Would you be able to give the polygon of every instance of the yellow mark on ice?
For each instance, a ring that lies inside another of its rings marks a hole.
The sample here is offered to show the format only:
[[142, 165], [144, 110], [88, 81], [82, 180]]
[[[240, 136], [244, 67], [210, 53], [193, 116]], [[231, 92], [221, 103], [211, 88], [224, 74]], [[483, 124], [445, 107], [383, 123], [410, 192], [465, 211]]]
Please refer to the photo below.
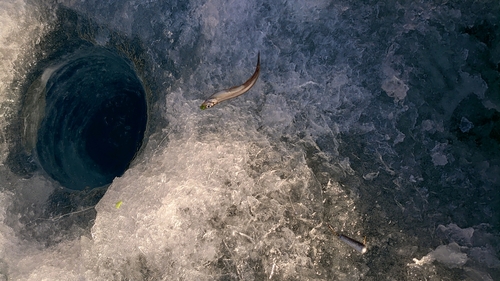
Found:
[[119, 200], [121, 201], [119, 201], [115, 204], [115, 208], [118, 209], [120, 208], [123, 202], [124, 201]]

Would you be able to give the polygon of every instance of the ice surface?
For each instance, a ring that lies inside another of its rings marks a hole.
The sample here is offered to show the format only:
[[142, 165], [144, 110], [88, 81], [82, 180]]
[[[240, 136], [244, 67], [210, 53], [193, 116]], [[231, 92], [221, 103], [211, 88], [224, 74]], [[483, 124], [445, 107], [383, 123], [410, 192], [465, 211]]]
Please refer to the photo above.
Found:
[[36, 11], [33, 11], [33, 7], [21, 0], [9, 0], [0, 2], [0, 24], [2, 28], [0, 32], [0, 40], [1, 44], [0, 51], [0, 80], [0, 112], [0, 141], [2, 145], [0, 147], [0, 159], [2, 163], [5, 159], [7, 152], [5, 130], [8, 123], [8, 117], [13, 113], [13, 109], [18, 101], [15, 89], [11, 89], [10, 81], [14, 80], [16, 76], [16, 71], [12, 68], [18, 65], [33, 63], [33, 58], [24, 52], [45, 34], [47, 25], [36, 20]]
[[468, 246], [472, 245], [472, 241], [471, 240], [474, 233], [474, 228], [470, 227], [463, 229], [459, 227], [455, 224], [449, 224], [448, 226], [440, 225], [439, 225], [437, 229], [449, 239], [460, 244], [461, 245]]
[[395, 102], [403, 100], [406, 96], [409, 89], [410, 88], [406, 85], [399, 79], [395, 76], [391, 76], [393, 77], [387, 79], [382, 82], [382, 89], [386, 92], [388, 96], [394, 98]]
[[469, 121], [466, 117], [462, 117], [460, 121], [460, 125], [459, 126], [461, 131], [465, 133], [469, 131], [474, 127], [473, 123]]
[[[413, 258], [414, 264], [420, 266], [437, 261], [442, 263], [446, 266], [451, 268], [469, 265], [464, 268], [468, 275], [474, 280], [482, 280], [481, 278], [488, 280], [492, 280], [490, 276], [485, 268], [500, 268], [500, 260], [494, 255], [495, 251], [492, 246], [489, 234], [484, 233], [485, 225], [475, 227], [471, 227], [462, 229], [455, 224], [450, 224], [446, 226], [440, 224], [437, 229], [438, 235], [452, 242], [447, 245], [441, 245], [420, 259]], [[480, 267], [474, 267], [473, 264], [480, 265]]]
[[431, 252], [420, 260], [414, 259], [416, 265], [421, 265], [435, 261], [435, 260], [451, 268], [463, 266], [467, 261], [467, 254], [461, 253], [458, 244], [454, 243], [449, 243], [451, 244], [438, 246], [435, 250]]
[[[153, 1], [58, 1], [59, 7], [51, 1], [7, 1], [0, 3], [0, 147], [0, 280], [403, 280], [496, 280], [500, 278], [498, 219], [499, 148], [498, 95], [499, 21], [500, 7], [497, 1], [450, 1], [372, 2], [291, 1], [275, 2], [229, 0]], [[25, 83], [34, 81], [30, 71], [58, 56], [45, 49], [73, 42], [52, 39], [62, 35], [77, 38], [126, 54], [134, 64], [150, 96], [147, 142], [123, 176], [115, 179], [97, 205], [88, 191], [65, 196], [75, 207], [70, 208], [56, 196], [64, 191], [38, 168], [30, 150], [12, 150], [13, 144], [25, 142], [21, 132], [35, 128], [20, 126], [19, 106], [25, 99]], [[262, 73], [255, 87], [243, 96], [200, 112], [199, 104], [214, 92], [243, 82], [252, 71], [258, 51], [262, 60]], [[366, 236], [368, 252], [361, 256], [341, 243], [326, 227], [326, 222], [345, 235], [361, 240]]]

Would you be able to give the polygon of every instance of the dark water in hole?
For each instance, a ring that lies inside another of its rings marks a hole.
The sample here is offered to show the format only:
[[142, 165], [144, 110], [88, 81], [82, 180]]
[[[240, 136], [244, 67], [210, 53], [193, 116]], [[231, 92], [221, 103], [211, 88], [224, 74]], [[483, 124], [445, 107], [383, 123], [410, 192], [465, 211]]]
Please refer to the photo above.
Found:
[[124, 58], [108, 50], [98, 47], [91, 47], [78, 51], [52, 73], [46, 84], [46, 99], [45, 116], [39, 128], [36, 149], [41, 166], [50, 176], [69, 189], [81, 190], [87, 187], [92, 188], [108, 184], [116, 177], [123, 174], [141, 145], [147, 121], [147, 108], [144, 90], [130, 63]]

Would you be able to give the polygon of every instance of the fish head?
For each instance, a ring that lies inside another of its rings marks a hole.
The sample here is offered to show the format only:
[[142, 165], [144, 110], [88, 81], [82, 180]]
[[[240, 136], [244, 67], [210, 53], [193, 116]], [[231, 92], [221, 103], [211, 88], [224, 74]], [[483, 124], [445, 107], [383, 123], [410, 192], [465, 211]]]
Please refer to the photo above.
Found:
[[204, 110], [208, 108], [210, 108], [217, 104], [219, 102], [215, 99], [208, 99], [204, 101], [200, 107], [200, 109]]

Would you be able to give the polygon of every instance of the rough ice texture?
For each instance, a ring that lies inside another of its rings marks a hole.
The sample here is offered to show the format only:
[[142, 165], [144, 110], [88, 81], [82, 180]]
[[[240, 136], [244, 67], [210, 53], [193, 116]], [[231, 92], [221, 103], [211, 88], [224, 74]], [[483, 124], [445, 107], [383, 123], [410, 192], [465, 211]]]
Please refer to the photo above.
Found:
[[16, 113], [16, 108], [19, 102], [19, 97], [15, 90], [17, 86], [14, 82], [18, 77], [20, 69], [33, 62], [33, 57], [29, 52], [40, 38], [46, 33], [48, 27], [47, 24], [39, 22], [37, 13], [31, 5], [21, 0], [5, 0], [0, 5], [0, 26], [2, 26], [0, 33], [0, 137], [0, 162], [4, 161], [8, 151], [6, 133], [8, 122]]
[[[417, 280], [456, 277], [461, 267], [472, 275], [498, 277], [498, 238], [493, 228], [479, 227], [483, 222], [498, 222], [495, 191], [499, 181], [499, 163], [487, 149], [496, 148], [494, 140], [485, 146], [468, 144], [458, 137], [460, 123], [450, 124], [453, 113], [470, 94], [490, 109], [498, 108], [495, 91], [490, 91], [499, 72], [487, 67], [498, 54], [489, 55], [484, 46], [499, 48], [479, 31], [488, 29], [487, 22], [498, 22], [498, 2], [465, 1], [460, 3], [421, 1], [364, 3], [321, 1], [260, 2], [256, 1], [58, 1], [95, 21], [101, 30], [98, 34], [82, 34], [101, 45], [114, 42], [104, 30], [116, 31], [144, 45], [151, 90], [163, 98], [153, 105], [152, 122], [162, 121], [167, 127], [152, 132], [147, 145], [124, 176], [115, 180], [98, 206], [91, 234], [75, 228], [72, 236], [49, 248], [42, 247], [43, 241], [17, 239], [17, 231], [24, 226], [18, 220], [19, 210], [8, 209], [18, 186], [35, 187], [34, 182], [17, 178], [0, 165], [1, 179], [8, 179], [1, 191], [1, 273], [13, 280], [224, 280], [263, 280], [272, 275], [273, 280], [359, 280], [370, 279]], [[197, 106], [215, 91], [239, 84], [253, 71], [257, 51], [261, 52], [262, 74], [254, 88], [245, 95], [202, 112]], [[347, 236], [367, 237], [369, 251], [362, 258], [333, 237], [323, 223], [328, 222]], [[23, 37], [1, 37], [8, 59], [2, 61], [2, 70], [11, 69], [11, 52], [25, 45]], [[464, 228], [445, 226], [451, 233], [444, 245], [432, 235], [436, 225], [446, 225], [451, 221]], [[17, 24], [18, 5], [2, 6], [2, 23]], [[408, 269], [405, 263], [422, 251], [428, 266]], [[25, 27], [38, 27], [41, 16], [28, 18]], [[33, 41], [44, 32], [32, 37], [15, 26], [16, 33]], [[11, 102], [2, 83], [2, 104]], [[6, 80], [13, 80], [10, 72], [3, 70]], [[81, 217], [67, 215], [76, 222]], [[436, 264], [446, 266], [436, 271]]]
[[467, 254], [461, 253], [458, 244], [454, 243], [449, 243], [451, 244], [438, 246], [437, 248], [425, 256], [421, 260], [414, 259], [414, 262], [418, 265], [422, 265], [436, 261], [442, 263], [446, 266], [451, 268], [460, 267], [464, 265], [467, 261]]
[[469, 121], [466, 117], [462, 117], [460, 123], [459, 127], [461, 131], [465, 133], [470, 131], [474, 126], [472, 122]]
[[386, 92], [388, 96], [393, 98], [397, 102], [403, 100], [406, 96], [409, 89], [409, 87], [408, 86], [404, 84], [404, 82], [395, 76], [390, 77], [392, 78], [385, 79], [382, 83], [382, 89]]

